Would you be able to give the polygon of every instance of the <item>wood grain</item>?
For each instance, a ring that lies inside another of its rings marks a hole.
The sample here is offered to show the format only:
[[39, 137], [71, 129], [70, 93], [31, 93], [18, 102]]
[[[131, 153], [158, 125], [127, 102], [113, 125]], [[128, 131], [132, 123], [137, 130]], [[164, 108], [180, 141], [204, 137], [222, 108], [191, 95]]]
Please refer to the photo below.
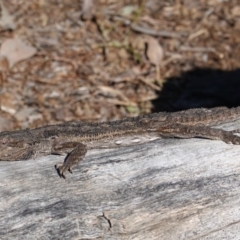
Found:
[[[0, 239], [145, 239], [238, 239], [240, 235], [240, 146], [226, 144], [220, 141], [216, 141], [200, 139], [164, 139], [140, 145], [108, 150], [90, 150], [85, 159], [72, 175], [68, 175], [66, 180], [60, 179], [53, 168], [54, 164], [62, 161], [64, 157], [54, 156], [49, 156], [26, 161], [8, 162], [0, 162]], [[240, 121], [223, 126], [227, 129], [240, 128]]]

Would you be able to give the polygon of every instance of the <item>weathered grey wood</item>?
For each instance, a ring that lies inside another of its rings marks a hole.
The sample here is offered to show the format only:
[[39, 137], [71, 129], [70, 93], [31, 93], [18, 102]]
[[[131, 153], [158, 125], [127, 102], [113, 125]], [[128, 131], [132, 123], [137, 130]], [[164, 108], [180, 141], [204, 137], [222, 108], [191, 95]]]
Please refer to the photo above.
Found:
[[[219, 141], [196, 139], [163, 139], [148, 144], [109, 150], [96, 150], [88, 152], [86, 159], [75, 171], [73, 175], [68, 175], [66, 180], [60, 179], [57, 175], [53, 166], [57, 163], [62, 161], [64, 157], [50, 156], [34, 160], [14, 162], [0, 162], [0, 239], [145, 239], [240, 239], [240, 146], [228, 145]], [[234, 123], [228, 128], [240, 127], [240, 123]]]

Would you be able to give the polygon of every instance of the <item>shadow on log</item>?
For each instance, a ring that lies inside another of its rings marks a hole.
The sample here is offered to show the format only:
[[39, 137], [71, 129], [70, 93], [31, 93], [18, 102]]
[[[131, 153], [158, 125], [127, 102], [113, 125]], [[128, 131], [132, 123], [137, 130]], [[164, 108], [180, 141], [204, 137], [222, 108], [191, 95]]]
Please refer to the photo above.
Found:
[[[54, 170], [54, 165], [63, 159], [63, 157], [51, 156], [33, 160], [12, 162], [0, 162], [0, 233], [1, 239], [144, 239], [226, 239], [239, 237], [240, 227], [240, 146], [226, 144], [222, 142], [200, 139], [163, 139], [141, 145], [108, 150], [95, 150], [89, 151], [86, 158], [77, 168], [72, 175], [68, 174], [66, 180], [60, 179]], [[220, 126], [229, 130], [240, 127], [240, 122]]]

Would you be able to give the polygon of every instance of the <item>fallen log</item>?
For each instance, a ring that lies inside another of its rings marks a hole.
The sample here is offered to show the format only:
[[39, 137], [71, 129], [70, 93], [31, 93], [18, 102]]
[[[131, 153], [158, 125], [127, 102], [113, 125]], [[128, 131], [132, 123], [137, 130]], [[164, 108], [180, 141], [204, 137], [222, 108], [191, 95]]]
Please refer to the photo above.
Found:
[[[227, 144], [223, 142], [201, 139], [162, 139], [145, 144], [121, 148], [89, 151], [85, 159], [74, 171], [72, 175], [68, 174], [66, 180], [60, 179], [56, 173], [53, 165], [64, 160], [63, 156], [49, 156], [25, 161], [5, 162], [0, 162], [0, 239], [7, 239], [163, 239], [234, 239], [240, 236], [240, 196], [240, 146]], [[227, 129], [240, 128], [240, 121], [222, 126]]]

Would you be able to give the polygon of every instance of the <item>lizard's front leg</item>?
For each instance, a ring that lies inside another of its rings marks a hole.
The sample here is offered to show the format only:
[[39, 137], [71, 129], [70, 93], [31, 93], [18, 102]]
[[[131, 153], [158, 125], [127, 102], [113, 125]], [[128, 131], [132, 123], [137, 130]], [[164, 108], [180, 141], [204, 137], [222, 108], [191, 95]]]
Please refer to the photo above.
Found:
[[[65, 180], [65, 174], [68, 170], [71, 174], [73, 168], [78, 165], [79, 162], [82, 161], [85, 156], [87, 152], [87, 146], [81, 143], [71, 142], [64, 142], [66, 143], [58, 144], [54, 144], [52, 152], [54, 153], [61, 154], [66, 153], [68, 154], [65, 159], [63, 163], [56, 164], [55, 167], [60, 177], [64, 178]], [[71, 149], [70, 151], [68, 150]]]

